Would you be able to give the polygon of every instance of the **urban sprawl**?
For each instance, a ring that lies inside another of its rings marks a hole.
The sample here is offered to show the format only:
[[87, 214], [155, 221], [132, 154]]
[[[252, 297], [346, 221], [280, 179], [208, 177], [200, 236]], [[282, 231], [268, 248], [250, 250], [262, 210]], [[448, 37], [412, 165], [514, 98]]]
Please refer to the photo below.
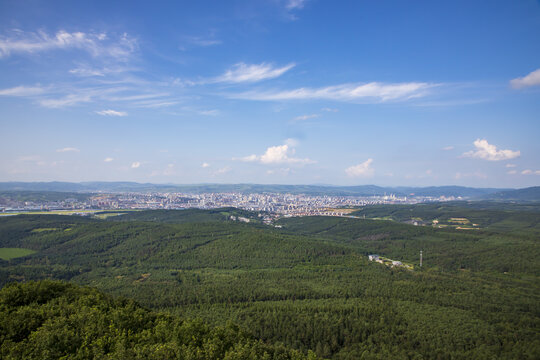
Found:
[[274, 216], [311, 216], [315, 215], [346, 216], [350, 208], [381, 204], [414, 204], [424, 202], [458, 200], [462, 198], [451, 197], [407, 196], [397, 196], [393, 194], [378, 196], [319, 196], [296, 194], [266, 193], [206, 193], [198, 194], [176, 193], [125, 193], [109, 194], [98, 193], [90, 195], [83, 200], [69, 198], [59, 201], [19, 201], [6, 198], [0, 198], [0, 212], [5, 213], [27, 211], [80, 210], [119, 210], [170, 209], [186, 209], [190, 208], [209, 209], [232, 207], [247, 210], [264, 212]]

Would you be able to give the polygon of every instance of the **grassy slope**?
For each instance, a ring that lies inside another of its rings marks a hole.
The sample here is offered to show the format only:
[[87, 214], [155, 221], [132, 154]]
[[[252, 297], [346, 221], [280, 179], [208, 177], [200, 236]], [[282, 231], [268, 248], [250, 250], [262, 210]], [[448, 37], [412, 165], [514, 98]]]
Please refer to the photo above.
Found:
[[26, 256], [35, 253], [35, 251], [29, 249], [19, 248], [0, 248], [0, 259], [7, 260], [13, 259]]

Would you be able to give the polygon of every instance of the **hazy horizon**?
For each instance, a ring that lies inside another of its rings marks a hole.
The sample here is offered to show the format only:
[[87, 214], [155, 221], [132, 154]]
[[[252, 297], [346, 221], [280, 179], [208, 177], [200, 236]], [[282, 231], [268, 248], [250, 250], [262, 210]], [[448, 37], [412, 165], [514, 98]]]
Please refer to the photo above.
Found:
[[531, 0], [507, 1], [333, 2], [318, 0], [248, 0], [149, 3], [128, 1], [108, 2], [11, 1], [0, 2], [0, 120], [3, 137], [0, 143], [0, 182], [95, 181], [128, 181], [159, 184], [260, 184], [341, 186], [372, 185], [387, 187], [463, 186], [481, 188], [522, 188], [540, 185], [540, 12], [540, 2]]
[[112, 184], [117, 183], [131, 183], [143, 185], [147, 184], [161, 186], [202, 186], [211, 185], [220, 186], [241, 185], [264, 186], [302, 186], [325, 187], [369, 187], [392, 188], [425, 188], [434, 187], [438, 188], [447, 187], [464, 187], [480, 189], [481, 188], [502, 189], [521, 189], [537, 186], [517, 187], [483, 187], [465, 186], [453, 184], [433, 185], [420, 186], [416, 185], [381, 185], [373, 183], [346, 185], [341, 185], [326, 183], [305, 183], [301, 184], [279, 183], [265, 183], [243, 182], [233, 182], [229, 183], [219, 182], [182, 183], [166, 182], [141, 182], [125, 180], [111, 181], [90, 180], [88, 181], [73, 182], [67, 181], [56, 181], [0, 181], [0, 184], [15, 183], [35, 184], [40, 183], [48, 184], [51, 183], [68, 183], [75, 184], [98, 183]]

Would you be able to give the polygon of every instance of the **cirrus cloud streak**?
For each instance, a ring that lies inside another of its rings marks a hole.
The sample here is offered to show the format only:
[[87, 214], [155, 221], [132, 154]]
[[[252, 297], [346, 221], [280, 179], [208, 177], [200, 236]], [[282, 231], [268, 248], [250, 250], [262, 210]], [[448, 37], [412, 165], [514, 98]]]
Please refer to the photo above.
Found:
[[299, 88], [291, 90], [265, 91], [252, 91], [241, 93], [231, 94], [227, 95], [232, 98], [251, 100], [268, 101], [297, 100], [303, 100], [318, 99], [353, 102], [356, 101], [373, 99], [381, 101], [398, 100], [404, 100], [426, 96], [430, 89], [440, 85], [422, 82], [396, 83], [390, 83], [370, 82], [372, 83], [358, 84], [351, 83], [319, 88]]
[[124, 33], [117, 39], [110, 40], [106, 33], [69, 32], [61, 30], [52, 36], [44, 31], [32, 32], [28, 32], [18, 30], [11, 32], [10, 36], [0, 36], [0, 58], [9, 56], [15, 53], [34, 53], [51, 50], [62, 49], [78, 49], [86, 51], [95, 57], [100, 56], [107, 56], [115, 58], [127, 58], [137, 47], [137, 41]]
[[268, 63], [254, 64], [246, 64], [241, 62], [236, 64], [222, 75], [208, 82], [221, 83], [219, 82], [228, 83], [251, 83], [279, 77], [292, 68], [296, 65], [291, 63], [282, 67], [276, 67], [273, 65]]

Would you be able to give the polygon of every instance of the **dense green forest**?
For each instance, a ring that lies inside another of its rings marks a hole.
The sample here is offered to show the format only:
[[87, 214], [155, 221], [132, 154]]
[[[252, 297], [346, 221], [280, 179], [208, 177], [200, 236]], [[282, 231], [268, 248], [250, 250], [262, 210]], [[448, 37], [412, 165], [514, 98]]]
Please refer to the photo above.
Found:
[[305, 357], [300, 352], [280, 346], [270, 346], [254, 338], [231, 323], [221, 327], [211, 327], [198, 320], [182, 320], [176, 317], [155, 313], [140, 307], [133, 300], [112, 298], [92, 288], [84, 288], [61, 282], [43, 281], [20, 284], [13, 283], [0, 290], [0, 354], [3, 359], [57, 359], [61, 358], [80, 359], [246, 359], [317, 359], [312, 352]]
[[[434, 203], [418, 211], [397, 206], [361, 208], [357, 215], [373, 210], [365, 218], [311, 217], [281, 219], [278, 228], [253, 221], [247, 224], [229, 220], [231, 214], [257, 219], [257, 215], [233, 209], [176, 211], [144, 211], [100, 219], [57, 215], [23, 215], [0, 218], [0, 248], [23, 248], [35, 251], [32, 255], [0, 261], [0, 284], [17, 281], [58, 279], [94, 287], [106, 293], [132, 299], [144, 307], [187, 321], [198, 319], [209, 328], [224, 328], [227, 323], [236, 324], [241, 335], [271, 349], [296, 349], [306, 357], [310, 349], [319, 357], [337, 359], [432, 359], [490, 359], [494, 358], [535, 359], [540, 356], [540, 266], [538, 241], [540, 213], [533, 208], [498, 210], [489, 205], [468, 207], [465, 203], [444, 208]], [[409, 220], [413, 216], [427, 219], [466, 218], [479, 224], [476, 230], [407, 225], [397, 222]], [[366, 255], [374, 253], [415, 266], [412, 270], [369, 262]], [[424, 252], [423, 267], [419, 267], [419, 250]], [[397, 221], [373, 220], [368, 217], [393, 218]]]
[[[420, 224], [432, 225], [435, 219], [439, 224], [452, 225], [459, 225], [465, 227], [471, 227], [473, 223], [480, 229], [508, 232], [514, 233], [518, 232], [526, 234], [540, 234], [540, 203], [506, 203], [481, 201], [483, 202], [459, 202], [437, 203], [427, 203], [412, 205], [383, 205], [367, 206], [351, 213], [351, 215], [369, 219], [383, 219], [401, 222], [410, 222], [417, 219]], [[453, 222], [452, 219], [466, 219], [466, 223]]]

